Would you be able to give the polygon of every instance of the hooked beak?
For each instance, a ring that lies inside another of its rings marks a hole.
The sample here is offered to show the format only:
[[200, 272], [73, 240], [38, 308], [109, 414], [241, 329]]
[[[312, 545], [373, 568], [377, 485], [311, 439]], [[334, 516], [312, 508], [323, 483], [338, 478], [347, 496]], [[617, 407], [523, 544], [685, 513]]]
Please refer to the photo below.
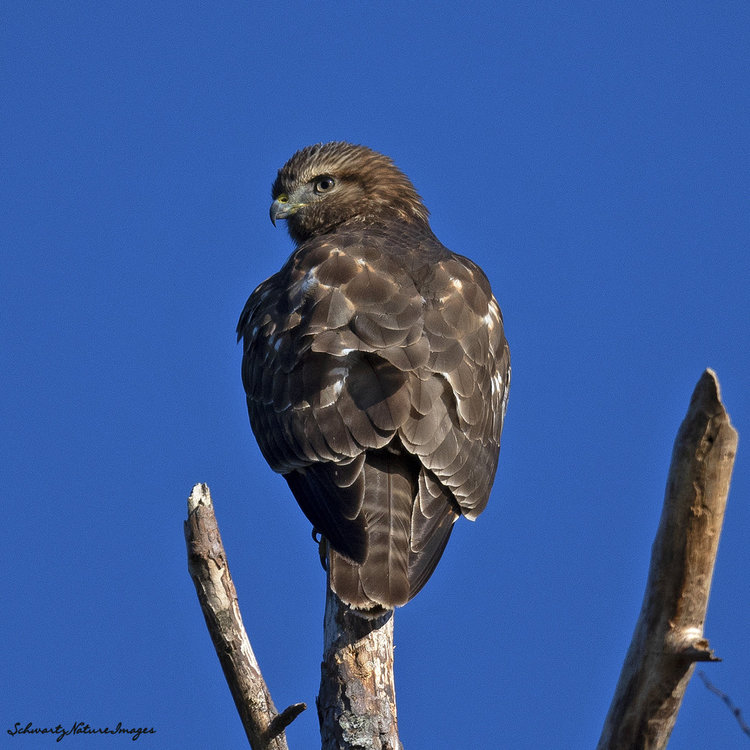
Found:
[[280, 194], [272, 203], [270, 209], [270, 220], [275, 227], [277, 220], [286, 219], [294, 214], [306, 204], [302, 203], [293, 203], [286, 194]]

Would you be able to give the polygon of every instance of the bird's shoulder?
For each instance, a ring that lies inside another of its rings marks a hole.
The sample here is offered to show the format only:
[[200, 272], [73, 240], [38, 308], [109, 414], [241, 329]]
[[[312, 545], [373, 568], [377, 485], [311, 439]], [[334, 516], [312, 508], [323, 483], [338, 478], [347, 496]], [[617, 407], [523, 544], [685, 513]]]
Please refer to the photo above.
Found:
[[446, 248], [427, 226], [400, 221], [375, 224], [348, 223], [335, 231], [308, 239], [293, 252], [280, 270], [257, 287], [249, 298], [238, 323], [238, 337], [258, 326], [258, 313], [279, 319], [307, 312], [323, 298], [330, 298], [339, 313], [327, 321], [330, 325], [354, 312], [382, 314], [388, 310], [403, 309], [418, 302], [423, 308], [437, 311], [460, 302], [483, 317], [492, 298], [491, 286], [481, 268], [469, 259]]

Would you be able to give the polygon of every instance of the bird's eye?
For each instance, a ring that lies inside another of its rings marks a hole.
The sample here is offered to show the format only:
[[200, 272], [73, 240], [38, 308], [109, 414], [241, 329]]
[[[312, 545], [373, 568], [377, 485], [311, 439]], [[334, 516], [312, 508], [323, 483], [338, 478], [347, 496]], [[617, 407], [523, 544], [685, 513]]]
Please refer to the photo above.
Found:
[[316, 179], [314, 186], [315, 192], [319, 194], [324, 193], [330, 191], [334, 187], [335, 183], [334, 179], [329, 176], [323, 176]]

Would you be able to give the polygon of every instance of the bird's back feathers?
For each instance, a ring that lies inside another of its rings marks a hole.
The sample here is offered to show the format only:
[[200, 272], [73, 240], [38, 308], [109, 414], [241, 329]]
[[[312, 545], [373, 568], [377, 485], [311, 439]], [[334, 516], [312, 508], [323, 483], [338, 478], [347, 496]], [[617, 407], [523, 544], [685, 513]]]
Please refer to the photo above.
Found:
[[254, 290], [239, 320], [238, 334], [244, 341], [243, 378], [251, 423], [263, 455], [274, 470], [283, 474], [304, 513], [329, 544], [329, 583], [340, 598], [354, 607], [373, 612], [403, 604], [418, 592], [436, 567], [458, 515], [474, 518], [485, 508], [495, 473], [510, 376], [509, 356], [500, 311], [484, 274], [473, 262], [446, 249], [429, 230], [426, 220], [407, 220], [401, 215], [364, 222], [358, 215], [302, 242], [280, 271]]

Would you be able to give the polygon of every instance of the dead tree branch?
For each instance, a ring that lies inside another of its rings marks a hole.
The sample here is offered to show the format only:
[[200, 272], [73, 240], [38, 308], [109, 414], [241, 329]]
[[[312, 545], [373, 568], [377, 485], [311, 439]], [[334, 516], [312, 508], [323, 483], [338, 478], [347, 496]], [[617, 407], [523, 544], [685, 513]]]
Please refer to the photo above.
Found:
[[321, 684], [317, 704], [323, 750], [400, 750], [402, 746], [398, 737], [393, 662], [393, 612], [389, 611], [377, 618], [367, 619], [354, 613], [327, 587], [324, 627], [324, 655], [321, 667]]
[[251, 747], [255, 750], [288, 750], [284, 730], [307, 705], [298, 702], [278, 714], [262, 675], [243, 625], [234, 585], [231, 578], [208, 487], [204, 484], [196, 484], [188, 500], [188, 518], [184, 525], [188, 556], [188, 566], [211, 637]]
[[750, 737], [750, 726], [743, 720], [741, 709], [734, 704], [731, 697], [712, 684], [708, 679], [703, 671], [699, 669], [698, 675], [708, 690], [718, 696], [725, 704], [735, 718], [744, 734]]
[[666, 746], [696, 662], [717, 660], [702, 634], [713, 572], [737, 444], [737, 434], [721, 401], [718, 381], [713, 371], [706, 369], [695, 388], [688, 411], [675, 440], [661, 520], [653, 546], [649, 574], [641, 611], [598, 746], [598, 750], [659, 750]]
[[[713, 371], [705, 370], [695, 389], [688, 411], [675, 440], [661, 520], [652, 549], [651, 565], [642, 607], [597, 750], [662, 750], [667, 743], [696, 662], [717, 660], [702, 633], [738, 438], [720, 398], [719, 384]], [[317, 700], [323, 750], [403, 750], [398, 737], [393, 668], [393, 612], [369, 619], [353, 613], [327, 586], [320, 693]], [[214, 645], [253, 750], [288, 750], [284, 730], [306, 706], [301, 702], [277, 713], [243, 627], [236, 596], [207, 485], [195, 485], [188, 502], [189, 514], [185, 526], [189, 568]]]
[[[354, 613], [327, 587], [324, 627], [324, 656], [321, 668], [321, 687], [317, 702], [323, 750], [368, 750], [401, 750], [397, 728], [393, 665], [393, 613], [389, 612], [377, 618], [364, 618]], [[260, 671], [242, 622], [235, 589], [231, 578], [208, 487], [203, 483], [194, 486], [188, 501], [188, 519], [185, 523], [185, 534], [188, 550], [188, 564], [210, 634], [248, 738], [253, 750], [288, 750], [284, 730], [307, 705], [298, 702], [278, 714]]]

